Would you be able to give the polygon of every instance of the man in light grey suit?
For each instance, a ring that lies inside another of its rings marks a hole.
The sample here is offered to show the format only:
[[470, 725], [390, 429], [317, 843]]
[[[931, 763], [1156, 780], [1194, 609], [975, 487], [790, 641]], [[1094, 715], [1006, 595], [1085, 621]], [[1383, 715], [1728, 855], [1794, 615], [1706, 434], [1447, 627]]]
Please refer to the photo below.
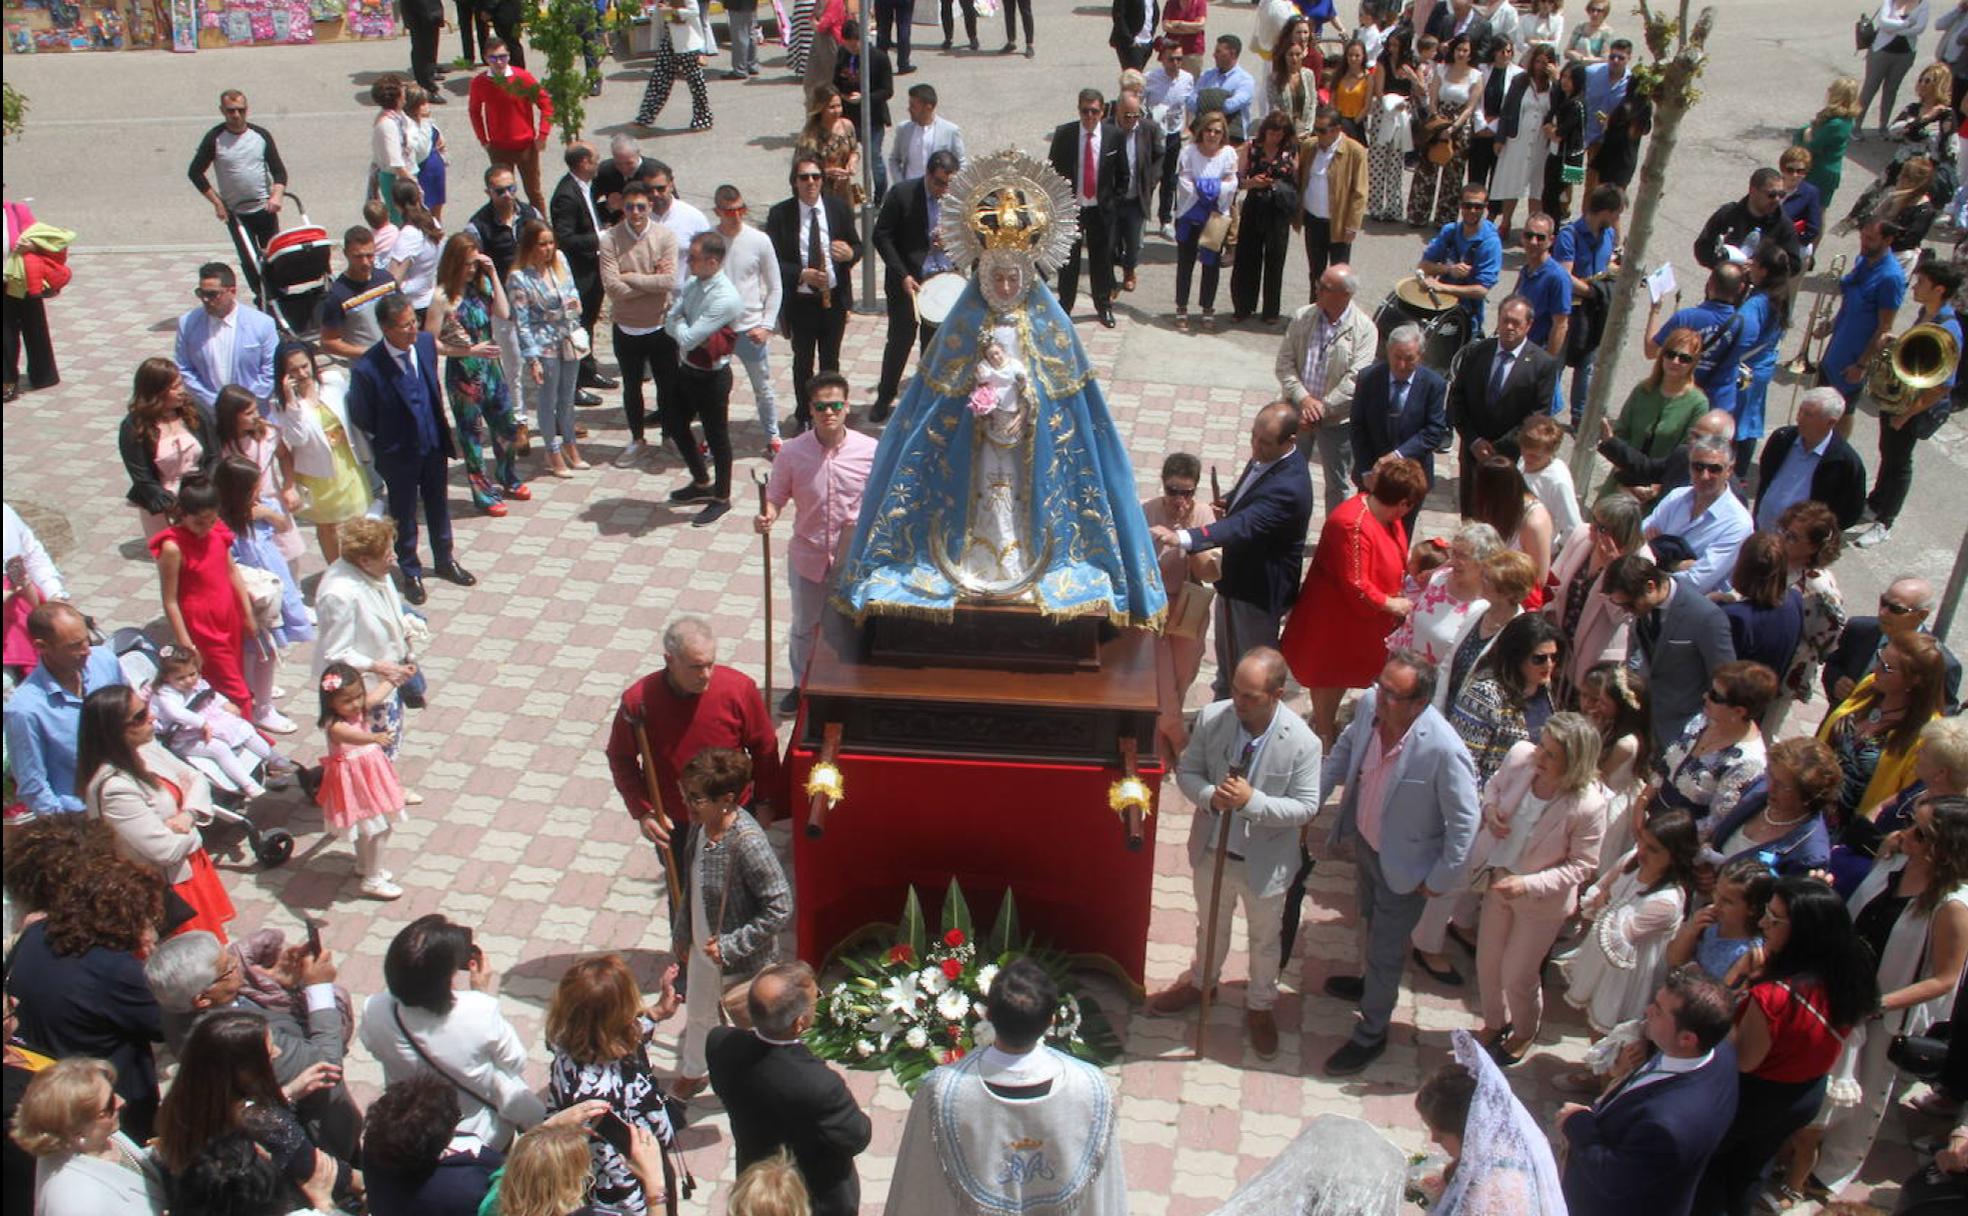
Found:
[[1394, 649], [1376, 683], [1358, 700], [1353, 720], [1323, 764], [1320, 801], [1338, 784], [1345, 787], [1329, 844], [1353, 846], [1364, 976], [1332, 975], [1324, 984], [1326, 995], [1360, 1003], [1360, 1021], [1349, 1039], [1325, 1061], [1324, 1072], [1334, 1077], [1359, 1073], [1382, 1053], [1408, 955], [1409, 938], [1429, 898], [1457, 888], [1480, 821], [1475, 765], [1456, 732], [1432, 704], [1436, 668], [1416, 651]]
[[[1272, 1011], [1276, 1001], [1282, 906], [1288, 881], [1297, 864], [1299, 829], [1315, 816], [1319, 803], [1320, 742], [1303, 720], [1281, 705], [1288, 671], [1279, 650], [1255, 646], [1240, 659], [1231, 682], [1231, 698], [1203, 708], [1177, 766], [1177, 785], [1195, 807], [1188, 844], [1199, 916], [1196, 948], [1190, 969], [1181, 982], [1148, 1000], [1149, 1012], [1164, 1016], [1178, 1015], [1201, 1001], [1203, 984], [1214, 987], [1228, 952], [1233, 908], [1241, 901], [1249, 928], [1250, 975], [1246, 1003], [1247, 1032], [1257, 1057], [1270, 1060], [1278, 1051], [1278, 1031]], [[1205, 941], [1218, 842], [1225, 825], [1223, 814], [1230, 815], [1214, 942]]]
[[909, 88], [907, 106], [911, 120], [896, 127], [891, 135], [888, 153], [890, 180], [895, 185], [925, 175], [930, 155], [937, 151], [949, 150], [961, 165], [965, 158], [965, 147], [962, 134], [956, 123], [937, 115], [938, 94], [932, 85], [918, 84]]
[[1667, 571], [1635, 553], [1614, 561], [1601, 577], [1606, 597], [1615, 608], [1634, 614], [1626, 665], [1647, 677], [1654, 751], [1656, 755], [1677, 739], [1690, 720], [1701, 711], [1715, 668], [1736, 658], [1731, 628], [1724, 612], [1705, 596], [1682, 585]]

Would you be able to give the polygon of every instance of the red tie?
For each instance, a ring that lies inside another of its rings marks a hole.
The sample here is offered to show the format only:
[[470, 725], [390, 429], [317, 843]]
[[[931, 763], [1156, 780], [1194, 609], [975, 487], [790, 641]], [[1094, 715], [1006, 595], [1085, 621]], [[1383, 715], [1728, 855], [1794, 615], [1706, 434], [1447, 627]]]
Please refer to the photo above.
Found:
[[1081, 172], [1080, 193], [1082, 199], [1094, 197], [1095, 192], [1095, 178], [1096, 174], [1094, 144], [1094, 131], [1085, 131]]

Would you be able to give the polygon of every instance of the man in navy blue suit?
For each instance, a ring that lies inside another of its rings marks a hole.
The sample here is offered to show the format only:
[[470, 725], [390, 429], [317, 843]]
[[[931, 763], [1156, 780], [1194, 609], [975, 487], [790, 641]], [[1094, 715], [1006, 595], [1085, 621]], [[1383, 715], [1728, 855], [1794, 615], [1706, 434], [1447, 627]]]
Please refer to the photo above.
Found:
[[369, 437], [376, 468], [385, 481], [389, 510], [397, 525], [396, 556], [402, 575], [404, 597], [410, 604], [422, 604], [427, 599], [417, 549], [419, 500], [430, 531], [435, 573], [461, 586], [473, 586], [477, 580], [454, 559], [445, 467], [453, 452], [453, 443], [437, 375], [437, 352], [433, 336], [421, 331], [409, 296], [395, 293], [377, 304], [377, 317], [383, 338], [352, 365], [348, 404], [351, 423]]
[[1251, 432], [1251, 459], [1226, 499], [1216, 502], [1217, 521], [1203, 528], [1177, 530], [1159, 526], [1151, 529], [1160, 545], [1193, 552], [1223, 548], [1223, 572], [1216, 584], [1214, 699], [1221, 700], [1229, 696], [1229, 681], [1241, 657], [1254, 646], [1277, 646], [1282, 620], [1299, 593], [1306, 536], [1314, 508], [1308, 464], [1295, 444], [1300, 423], [1298, 409], [1287, 402], [1274, 402], [1259, 412]]
[[1687, 1216], [1706, 1163], [1736, 1115], [1739, 1069], [1734, 1048], [1727, 1042], [1734, 1006], [1725, 989], [1690, 966], [1671, 971], [1643, 1015], [1650, 1055], [1592, 1105], [1566, 1104], [1559, 1112], [1557, 1125], [1569, 1144], [1562, 1189], [1571, 1211], [1599, 1216]]
[[[1354, 487], [1368, 489], [1371, 473], [1382, 460], [1408, 458], [1421, 465], [1431, 490], [1435, 481], [1433, 459], [1436, 449], [1449, 433], [1446, 404], [1447, 382], [1436, 372], [1421, 365], [1422, 333], [1418, 326], [1404, 324], [1389, 333], [1384, 360], [1369, 367], [1358, 377], [1350, 420]], [[1407, 518], [1408, 532], [1413, 537], [1422, 506], [1418, 502]]]

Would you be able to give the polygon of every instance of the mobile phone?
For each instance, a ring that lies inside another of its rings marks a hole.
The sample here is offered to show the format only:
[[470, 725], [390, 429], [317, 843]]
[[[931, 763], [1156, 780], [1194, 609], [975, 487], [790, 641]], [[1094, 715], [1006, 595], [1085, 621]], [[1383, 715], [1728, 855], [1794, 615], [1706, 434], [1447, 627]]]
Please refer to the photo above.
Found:
[[307, 949], [310, 955], [318, 958], [321, 954], [323, 949], [321, 935], [322, 922], [310, 916], [305, 918], [307, 938]]
[[629, 1125], [612, 1109], [603, 1112], [590, 1126], [590, 1130], [625, 1158], [630, 1155], [632, 1144], [632, 1131]]

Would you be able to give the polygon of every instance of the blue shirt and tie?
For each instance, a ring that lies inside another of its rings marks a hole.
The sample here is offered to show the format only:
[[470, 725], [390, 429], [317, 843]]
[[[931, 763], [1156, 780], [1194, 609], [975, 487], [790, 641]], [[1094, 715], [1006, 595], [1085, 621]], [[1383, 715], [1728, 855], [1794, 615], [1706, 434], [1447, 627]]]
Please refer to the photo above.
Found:
[[37, 666], [23, 681], [5, 707], [5, 731], [10, 763], [20, 798], [36, 816], [83, 812], [84, 805], [75, 788], [80, 715], [85, 696], [103, 687], [126, 684], [119, 662], [106, 645], [92, 648], [82, 671], [82, 696], [73, 695], [52, 676], [45, 665]]

